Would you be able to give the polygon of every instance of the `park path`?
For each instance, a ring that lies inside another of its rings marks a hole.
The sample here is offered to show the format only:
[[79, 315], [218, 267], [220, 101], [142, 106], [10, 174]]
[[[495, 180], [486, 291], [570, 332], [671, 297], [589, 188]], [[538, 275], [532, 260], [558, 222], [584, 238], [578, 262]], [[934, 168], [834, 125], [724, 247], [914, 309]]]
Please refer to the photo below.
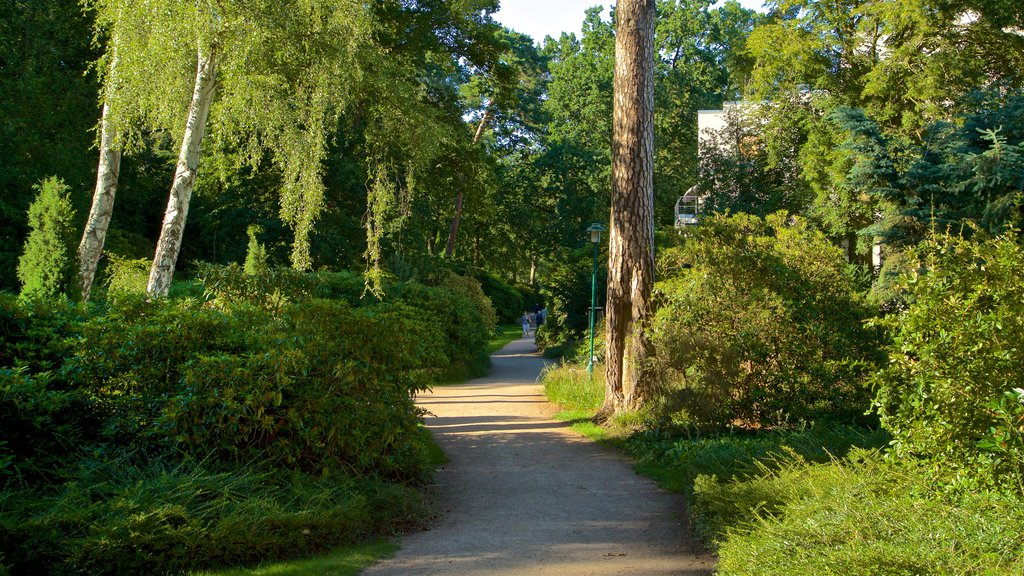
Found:
[[516, 340], [492, 356], [491, 375], [459, 385], [439, 387], [419, 397], [418, 404], [430, 412], [425, 422], [451, 460], [437, 474], [433, 502], [442, 515], [437, 525], [405, 537], [396, 556], [365, 571], [365, 576], [424, 576], [429, 575], [518, 576], [707, 575], [712, 573], [713, 559], [689, 542], [682, 498], [661, 490], [652, 482], [634, 473], [627, 459], [578, 435], [564, 423], [553, 420], [554, 407], [546, 401], [536, 380], [544, 364], [531, 339]]

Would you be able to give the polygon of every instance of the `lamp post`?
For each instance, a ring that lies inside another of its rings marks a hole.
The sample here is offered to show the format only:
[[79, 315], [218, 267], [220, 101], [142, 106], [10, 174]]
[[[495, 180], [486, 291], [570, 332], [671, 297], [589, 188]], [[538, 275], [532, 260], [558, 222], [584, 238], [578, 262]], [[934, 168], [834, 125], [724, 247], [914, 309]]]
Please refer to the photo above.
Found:
[[592, 295], [589, 320], [590, 334], [590, 353], [588, 365], [588, 376], [593, 379], [594, 352], [594, 332], [596, 305], [597, 301], [596, 289], [597, 263], [598, 247], [600, 243], [601, 233], [606, 229], [599, 223], [594, 223], [586, 230], [591, 234], [589, 239], [593, 246], [592, 290]]

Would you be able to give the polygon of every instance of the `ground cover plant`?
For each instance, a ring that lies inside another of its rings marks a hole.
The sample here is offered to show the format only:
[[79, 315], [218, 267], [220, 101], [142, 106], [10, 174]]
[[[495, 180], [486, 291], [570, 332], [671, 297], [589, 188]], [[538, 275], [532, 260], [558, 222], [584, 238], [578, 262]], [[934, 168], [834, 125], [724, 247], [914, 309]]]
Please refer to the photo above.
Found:
[[[483, 313], [490, 304], [468, 278], [445, 276], [447, 287], [404, 284], [386, 287], [395, 295], [354, 300], [317, 297], [324, 277], [269, 269], [256, 279], [238, 267], [206, 267], [201, 295], [150, 301], [127, 289], [89, 308], [0, 296], [0, 325], [5, 335], [0, 382], [0, 411], [3, 442], [0, 446], [0, 562], [13, 574], [153, 574], [247, 564], [329, 551], [337, 546], [391, 534], [423, 519], [426, 512], [415, 486], [427, 479], [439, 458], [411, 397], [440, 378], [467, 377], [486, 368], [486, 343], [492, 329]], [[444, 307], [463, 310], [445, 326], [431, 320]], [[348, 278], [329, 278], [336, 287]]]

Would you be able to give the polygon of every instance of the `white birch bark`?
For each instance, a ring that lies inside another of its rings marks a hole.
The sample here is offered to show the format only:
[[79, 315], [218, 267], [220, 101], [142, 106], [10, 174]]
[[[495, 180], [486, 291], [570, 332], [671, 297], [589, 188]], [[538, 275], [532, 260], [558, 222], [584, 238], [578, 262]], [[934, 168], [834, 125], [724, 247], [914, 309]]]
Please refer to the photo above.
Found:
[[102, 110], [101, 125], [100, 151], [97, 178], [91, 209], [78, 250], [79, 280], [80, 299], [84, 302], [88, 301], [109, 226], [118, 183], [121, 154], [121, 150], [115, 146], [116, 131], [111, 120], [109, 106], [105, 103]]
[[190, 200], [199, 166], [201, 144], [216, 85], [216, 63], [217, 55], [215, 47], [207, 55], [200, 50], [194, 90], [185, 131], [160, 235], [149, 277], [147, 292], [150, 298], [167, 297], [181, 245]]

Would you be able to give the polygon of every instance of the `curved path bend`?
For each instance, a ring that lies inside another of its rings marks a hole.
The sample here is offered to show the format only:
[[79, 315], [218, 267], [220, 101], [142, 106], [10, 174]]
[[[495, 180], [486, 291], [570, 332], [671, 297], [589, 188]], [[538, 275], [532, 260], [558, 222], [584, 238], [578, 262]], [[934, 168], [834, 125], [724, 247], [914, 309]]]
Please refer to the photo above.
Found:
[[434, 504], [441, 513], [441, 521], [430, 529], [405, 536], [395, 557], [365, 571], [366, 576], [516, 576], [711, 575], [714, 559], [690, 542], [682, 498], [661, 490], [651, 481], [636, 474], [626, 458], [573, 432], [566, 423], [552, 419], [556, 409], [546, 401], [536, 381], [544, 365], [531, 339], [518, 339], [493, 355], [491, 375], [462, 384], [440, 387], [421, 395], [417, 404], [429, 411], [426, 423], [451, 461], [436, 473]]

